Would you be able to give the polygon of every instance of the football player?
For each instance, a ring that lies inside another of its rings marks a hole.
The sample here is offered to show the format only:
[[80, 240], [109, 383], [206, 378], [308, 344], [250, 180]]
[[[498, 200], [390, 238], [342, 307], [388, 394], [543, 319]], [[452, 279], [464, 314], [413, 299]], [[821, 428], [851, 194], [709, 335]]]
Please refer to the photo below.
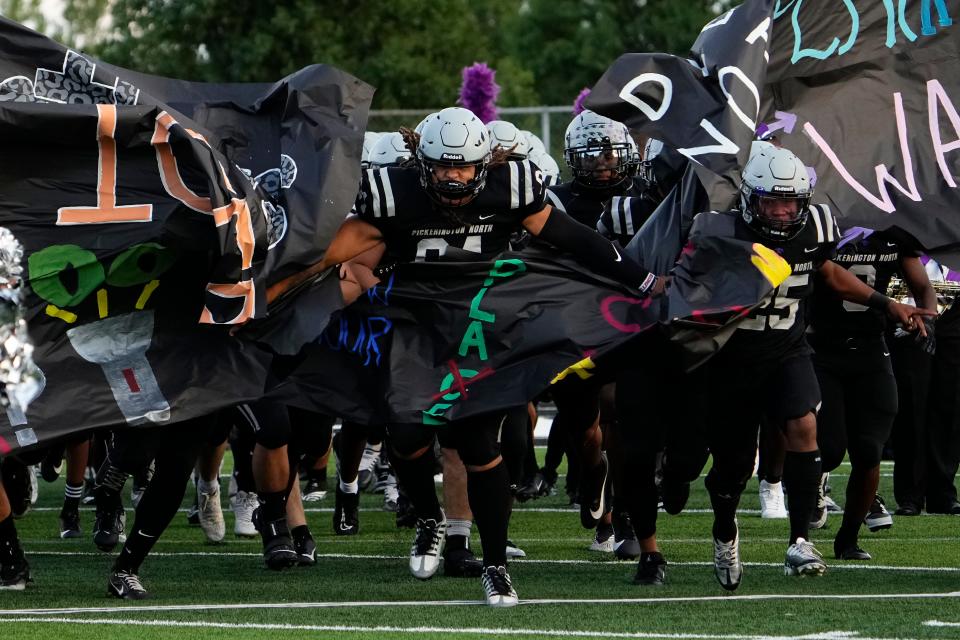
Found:
[[[547, 204], [541, 176], [531, 162], [506, 160], [502, 153], [492, 154], [487, 129], [469, 110], [449, 107], [426, 119], [418, 138], [410, 135], [416, 150], [416, 166], [366, 170], [363, 174], [355, 215], [344, 222], [321, 263], [270, 288], [267, 299], [273, 299], [291, 285], [382, 244], [386, 246], [385, 259], [388, 263], [443, 260], [483, 260], [492, 258], [508, 248], [511, 235], [521, 228], [570, 253], [588, 267], [633, 287], [640, 296], [661, 294], [666, 281], [645, 270], [596, 233]], [[418, 516], [415, 540], [410, 553], [410, 570], [417, 578], [429, 579], [438, 569], [446, 524], [433, 484], [433, 438], [438, 434], [442, 444], [456, 449], [466, 467], [468, 500], [480, 535], [485, 569], [481, 578], [487, 603], [493, 606], [513, 606], [519, 601], [506, 568], [506, 547], [511, 498], [509, 475], [501, 459], [497, 437], [503, 414], [489, 414], [458, 421], [439, 428], [421, 424], [392, 424], [388, 426], [392, 459], [400, 481], [415, 508]]]
[[[609, 377], [595, 376], [587, 380], [571, 377], [558, 384], [553, 394], [558, 414], [550, 430], [564, 430], [569, 447], [576, 452], [581, 465], [578, 495], [582, 525], [589, 529], [596, 528], [597, 532], [590, 548], [598, 551], [613, 552], [623, 559], [634, 558], [639, 553], [633, 531], [625, 514], [618, 514], [615, 528], [605, 489], [610, 479], [608, 460], [603, 453], [604, 432], [614, 439], [612, 401], [607, 404], [604, 413], [604, 429], [601, 429], [601, 391], [604, 382], [610, 383]], [[597, 228], [598, 221], [611, 198], [641, 195], [641, 183], [636, 177], [640, 160], [636, 145], [625, 125], [586, 109], [572, 119], [565, 132], [564, 157], [573, 174], [573, 179], [569, 182], [550, 187], [546, 195], [552, 205], [586, 226]], [[540, 471], [543, 477], [553, 477], [555, 469], [546, 468]], [[559, 459], [556, 452], [549, 452], [548, 459]], [[531, 247], [543, 249], [545, 244], [534, 242]], [[607, 397], [612, 400], [612, 390], [608, 389]], [[612, 477], [620, 477], [616, 469]]]
[[736, 329], [718, 354], [694, 372], [691, 383], [700, 399], [713, 465], [705, 480], [714, 512], [713, 534], [715, 575], [723, 588], [734, 591], [740, 584], [743, 572], [736, 515], [739, 498], [754, 468], [759, 420], [764, 417], [785, 431], [786, 449], [783, 476], [789, 490], [790, 533], [784, 566], [787, 575], [821, 575], [827, 568], [820, 553], [808, 539], [810, 517], [816, 505], [822, 462], [816, 439], [816, 410], [822, 398], [805, 335], [807, 323], [806, 303], [812, 292], [815, 275], [841, 299], [876, 309], [910, 330], [925, 333], [922, 318], [931, 312], [895, 302], [876, 291], [832, 260], [841, 236], [827, 206], [810, 204], [813, 191], [805, 165], [789, 150], [768, 145], [752, 154], [742, 174], [739, 208], [726, 212], [707, 212], [699, 216], [727, 216], [734, 226], [735, 238], [771, 246], [791, 267], [791, 275], [736, 325]]
[[32, 582], [30, 568], [19, 542], [10, 501], [4, 488], [2, 480], [0, 478], [0, 590], [23, 590], [27, 584]]
[[[860, 524], [865, 521], [871, 530], [889, 528], [893, 521], [877, 491], [882, 450], [890, 435], [897, 410], [897, 390], [888, 348], [884, 338], [888, 316], [883, 310], [843, 300], [830, 288], [822, 285], [818, 274], [811, 304], [812, 312], [808, 340], [815, 353], [813, 361], [821, 391], [822, 403], [817, 418], [817, 437], [825, 472], [834, 471], [849, 451], [851, 471], [847, 485], [842, 524], [837, 532], [834, 543], [835, 558], [842, 560], [871, 560], [871, 555], [858, 546]], [[886, 291], [895, 272], [902, 274], [915, 299], [925, 309], [936, 311], [936, 296], [918, 256], [904, 249], [892, 234], [852, 230], [845, 235], [834, 261], [879, 291]], [[933, 322], [925, 318], [926, 338], [923, 339], [928, 351], [933, 350]]]

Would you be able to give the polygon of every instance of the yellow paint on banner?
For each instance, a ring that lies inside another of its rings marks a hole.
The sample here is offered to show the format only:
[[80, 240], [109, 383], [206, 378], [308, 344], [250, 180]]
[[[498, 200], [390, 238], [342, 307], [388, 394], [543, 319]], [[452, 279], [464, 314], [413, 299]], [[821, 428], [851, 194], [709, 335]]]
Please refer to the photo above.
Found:
[[595, 369], [595, 363], [588, 357], [572, 365], [557, 375], [550, 383], [554, 384], [566, 378], [569, 374], [574, 373], [581, 379], [589, 379], [593, 374], [590, 370]]
[[68, 323], [74, 323], [77, 319], [77, 315], [71, 312], [59, 308], [51, 304], [47, 304], [46, 311], [47, 315], [60, 319]]
[[97, 294], [98, 314], [101, 319], [108, 317], [108, 306], [107, 291], [104, 289], [98, 289]]
[[757, 243], [753, 244], [754, 255], [751, 256], [751, 262], [764, 276], [769, 281], [774, 288], [783, 283], [792, 272], [790, 265], [777, 253], [764, 245]]
[[144, 286], [144, 288], [135, 305], [136, 309], [143, 310], [152, 294], [159, 284], [159, 280], [152, 280]]

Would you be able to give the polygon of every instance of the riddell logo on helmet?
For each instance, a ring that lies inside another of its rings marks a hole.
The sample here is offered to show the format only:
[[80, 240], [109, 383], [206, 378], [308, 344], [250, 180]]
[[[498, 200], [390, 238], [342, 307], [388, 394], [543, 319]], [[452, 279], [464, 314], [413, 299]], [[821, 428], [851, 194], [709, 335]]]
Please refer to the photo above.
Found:
[[777, 192], [787, 192], [792, 193], [794, 192], [794, 188], [790, 186], [784, 185], [775, 185], [772, 187], [772, 191]]
[[441, 159], [446, 160], [463, 160], [464, 158], [462, 154], [443, 153], [441, 156]]

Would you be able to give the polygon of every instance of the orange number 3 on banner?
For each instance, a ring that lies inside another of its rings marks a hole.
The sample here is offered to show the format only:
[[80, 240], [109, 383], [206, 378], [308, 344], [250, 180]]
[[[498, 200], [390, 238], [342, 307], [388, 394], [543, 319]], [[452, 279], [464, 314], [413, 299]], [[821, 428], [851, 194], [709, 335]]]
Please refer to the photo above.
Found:
[[115, 105], [97, 105], [98, 115], [97, 141], [99, 150], [98, 167], [97, 206], [81, 206], [63, 207], [58, 210], [57, 225], [96, 224], [115, 223], [148, 222], [152, 220], [152, 204], [124, 205], [118, 207], [116, 194], [117, 170], [117, 153], [115, 135], [117, 119], [117, 109]]

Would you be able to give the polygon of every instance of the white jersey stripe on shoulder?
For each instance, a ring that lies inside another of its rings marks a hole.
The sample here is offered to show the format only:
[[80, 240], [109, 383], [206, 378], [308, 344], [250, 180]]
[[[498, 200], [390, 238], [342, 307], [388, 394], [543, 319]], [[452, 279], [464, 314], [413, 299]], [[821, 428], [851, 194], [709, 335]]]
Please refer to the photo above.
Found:
[[609, 204], [612, 224], [613, 229], [612, 230], [614, 234], [621, 235], [622, 233], [620, 222], [620, 213], [622, 196], [614, 196]]
[[817, 243], [823, 243], [825, 239], [823, 226], [817, 206], [811, 206], [809, 209], [810, 215], [815, 225], [817, 233]]
[[519, 183], [519, 174], [518, 167], [516, 162], [508, 162], [507, 165], [510, 172], [511, 209], [518, 209], [520, 204]]
[[624, 219], [625, 220], [626, 234], [632, 236], [635, 234], [634, 226], [632, 216], [632, 198], [625, 198]]
[[546, 195], [549, 200], [551, 205], [556, 209], [562, 212], [567, 213], [564, 205], [558, 196], [552, 191], [548, 189], [546, 191]]
[[523, 160], [524, 174], [524, 205], [528, 205], [532, 204], [534, 200], [533, 183], [533, 176], [530, 160]]
[[371, 201], [370, 205], [373, 216], [378, 218], [381, 217], [383, 213], [381, 209], [380, 192], [376, 180], [376, 169], [367, 169], [368, 178], [368, 182], [370, 189]]
[[391, 217], [395, 216], [396, 212], [395, 202], [389, 175], [388, 168], [381, 168], [379, 171], [383, 187], [386, 209], [386, 216]]
[[823, 211], [824, 222], [826, 229], [827, 240], [830, 242], [836, 242], [835, 233], [836, 223], [832, 216], [832, 214], [828, 205], [820, 205], [819, 208]]

